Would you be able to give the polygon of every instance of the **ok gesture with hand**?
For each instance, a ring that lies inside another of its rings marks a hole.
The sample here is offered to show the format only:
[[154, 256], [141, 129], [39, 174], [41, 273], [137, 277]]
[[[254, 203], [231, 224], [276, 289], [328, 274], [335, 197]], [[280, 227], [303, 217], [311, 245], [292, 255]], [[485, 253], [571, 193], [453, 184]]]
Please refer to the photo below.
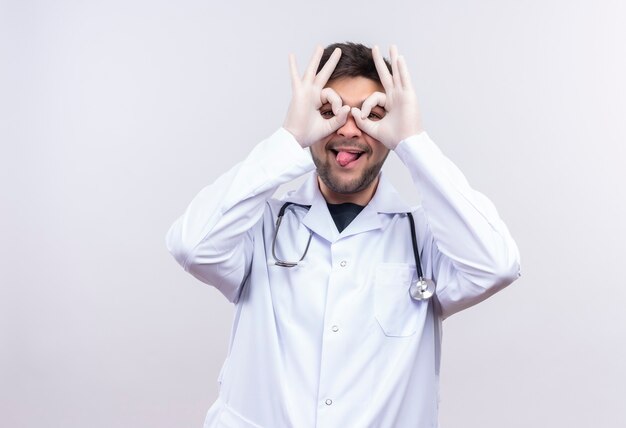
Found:
[[[416, 95], [413, 89], [407, 67], [403, 57], [398, 55], [397, 46], [390, 46], [390, 57], [392, 69], [392, 74], [388, 69], [378, 47], [376, 45], [372, 50], [373, 59], [385, 93], [375, 92], [366, 99], [360, 108], [352, 108], [352, 114], [357, 124], [360, 129], [392, 150], [403, 140], [422, 131], [420, 115]], [[382, 106], [386, 112], [385, 116], [377, 121], [373, 121], [368, 118], [373, 107]]]
[[[324, 88], [339, 60], [342, 51], [336, 48], [322, 69], [316, 74], [323, 52], [322, 48], [318, 47], [313, 56], [304, 75], [300, 78], [294, 55], [289, 56], [292, 85], [292, 97], [283, 127], [292, 134], [302, 147], [307, 147], [334, 132], [344, 124], [350, 111], [350, 106], [342, 106], [342, 101], [338, 94], [330, 88]], [[331, 119], [327, 119], [321, 116], [319, 109], [326, 103], [330, 104], [334, 115]]]

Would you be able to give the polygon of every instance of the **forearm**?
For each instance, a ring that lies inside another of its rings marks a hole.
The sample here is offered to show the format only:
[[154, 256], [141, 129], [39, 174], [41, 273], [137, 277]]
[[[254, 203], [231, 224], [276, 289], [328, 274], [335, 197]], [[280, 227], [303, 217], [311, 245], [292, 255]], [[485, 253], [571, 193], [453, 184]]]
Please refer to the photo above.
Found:
[[185, 269], [201, 280], [214, 285], [218, 282], [220, 290], [231, 300], [235, 298], [232, 294], [245, 276], [251, 256], [252, 247], [249, 231], [257, 224], [263, 213], [265, 203], [279, 186], [296, 178], [313, 169], [313, 164], [309, 154], [303, 150], [289, 133], [282, 128], [270, 137], [257, 145], [244, 161], [234, 167], [200, 192], [192, 201], [185, 212], [171, 227], [167, 235], [167, 245], [170, 252]]
[[422, 205], [435, 245], [436, 251], [440, 253], [440, 270], [454, 270], [442, 274], [449, 278], [438, 284], [438, 294], [444, 305], [448, 304], [450, 314], [484, 299], [515, 280], [519, 275], [519, 255], [517, 247], [508, 230], [491, 201], [482, 194], [472, 189], [462, 173], [440, 150], [430, 139], [425, 132], [405, 140], [396, 148], [396, 152], [408, 168], [415, 183], [422, 195]]

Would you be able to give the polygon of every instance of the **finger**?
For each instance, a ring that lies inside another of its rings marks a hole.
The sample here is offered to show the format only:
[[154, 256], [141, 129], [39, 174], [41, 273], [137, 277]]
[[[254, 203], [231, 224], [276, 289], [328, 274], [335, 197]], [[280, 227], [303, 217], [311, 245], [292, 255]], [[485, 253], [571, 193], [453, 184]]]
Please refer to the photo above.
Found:
[[320, 71], [317, 75], [314, 82], [322, 88], [326, 84], [340, 59], [342, 53], [340, 48], [336, 48], [331, 55], [328, 60]]
[[343, 102], [340, 96], [331, 88], [325, 88], [320, 92], [320, 96], [321, 106], [327, 102], [331, 104], [332, 111], [336, 115], [338, 110], [342, 107]]
[[393, 85], [393, 81], [391, 75], [377, 45], [372, 50], [372, 55], [374, 60], [375, 66], [382, 84], [385, 90], [391, 89]]
[[292, 87], [293, 87], [297, 86], [300, 82], [300, 76], [298, 70], [296, 61], [295, 56], [294, 54], [289, 54], [289, 62], [291, 79], [292, 83]]
[[390, 50], [390, 58], [392, 69], [392, 76], [394, 85], [401, 87], [402, 83], [398, 67], [398, 51], [396, 45], [391, 45]]
[[340, 107], [337, 111], [333, 110], [335, 116], [330, 119], [328, 119], [328, 123], [331, 129], [331, 132], [334, 132], [346, 123], [348, 115], [350, 112], [350, 106], [346, 105]]
[[327, 121], [332, 133], [344, 124], [350, 111], [350, 106], [342, 106], [343, 102], [340, 96], [331, 88], [324, 88], [320, 94], [321, 104], [330, 103], [334, 116]]
[[384, 108], [386, 103], [386, 94], [379, 92], [374, 92], [364, 101], [362, 105], [360, 110], [362, 119], [367, 119], [370, 114], [372, 109], [376, 106], [380, 106]]
[[321, 46], [317, 46], [315, 51], [311, 58], [311, 59], [302, 80], [305, 81], [313, 81], [321, 58], [323, 54], [323, 50]]
[[409, 71], [404, 58], [403, 56], [399, 56], [398, 59], [398, 63], [399, 73], [401, 78], [402, 84], [403, 87], [407, 89], [412, 89], [412, 84]]
[[377, 122], [375, 122], [362, 118], [363, 114], [361, 110], [355, 107], [351, 108], [351, 113], [359, 129], [374, 138], [376, 138], [376, 130], [378, 126]]

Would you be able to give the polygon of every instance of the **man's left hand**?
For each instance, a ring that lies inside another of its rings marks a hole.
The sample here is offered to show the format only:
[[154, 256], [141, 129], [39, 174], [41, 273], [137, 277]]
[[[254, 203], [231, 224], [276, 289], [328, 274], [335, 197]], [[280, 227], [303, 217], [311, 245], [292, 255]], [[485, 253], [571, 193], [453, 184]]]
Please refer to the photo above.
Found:
[[[392, 74], [388, 69], [378, 47], [376, 45], [372, 50], [373, 57], [377, 71], [386, 93], [374, 92], [364, 101], [360, 109], [354, 107], [351, 112], [357, 125], [360, 129], [392, 150], [403, 140], [422, 131], [421, 120], [416, 95], [413, 89], [407, 67], [403, 57], [398, 55], [396, 46], [390, 46], [390, 57], [392, 69]], [[377, 105], [383, 107], [387, 112], [381, 120], [373, 121], [368, 118], [372, 108]]]

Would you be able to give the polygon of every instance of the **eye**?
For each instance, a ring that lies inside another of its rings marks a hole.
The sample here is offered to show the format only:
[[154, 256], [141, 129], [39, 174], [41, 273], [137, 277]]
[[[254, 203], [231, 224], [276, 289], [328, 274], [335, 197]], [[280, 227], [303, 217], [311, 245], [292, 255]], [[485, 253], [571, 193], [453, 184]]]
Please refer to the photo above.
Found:
[[334, 117], [334, 113], [333, 113], [331, 105], [327, 103], [328, 104], [323, 105], [319, 110], [321, 116], [326, 119], [330, 119], [330, 118]]
[[368, 119], [374, 121], [378, 121], [384, 118], [386, 114], [386, 112], [383, 108], [379, 107], [374, 107], [371, 111], [368, 117]]

